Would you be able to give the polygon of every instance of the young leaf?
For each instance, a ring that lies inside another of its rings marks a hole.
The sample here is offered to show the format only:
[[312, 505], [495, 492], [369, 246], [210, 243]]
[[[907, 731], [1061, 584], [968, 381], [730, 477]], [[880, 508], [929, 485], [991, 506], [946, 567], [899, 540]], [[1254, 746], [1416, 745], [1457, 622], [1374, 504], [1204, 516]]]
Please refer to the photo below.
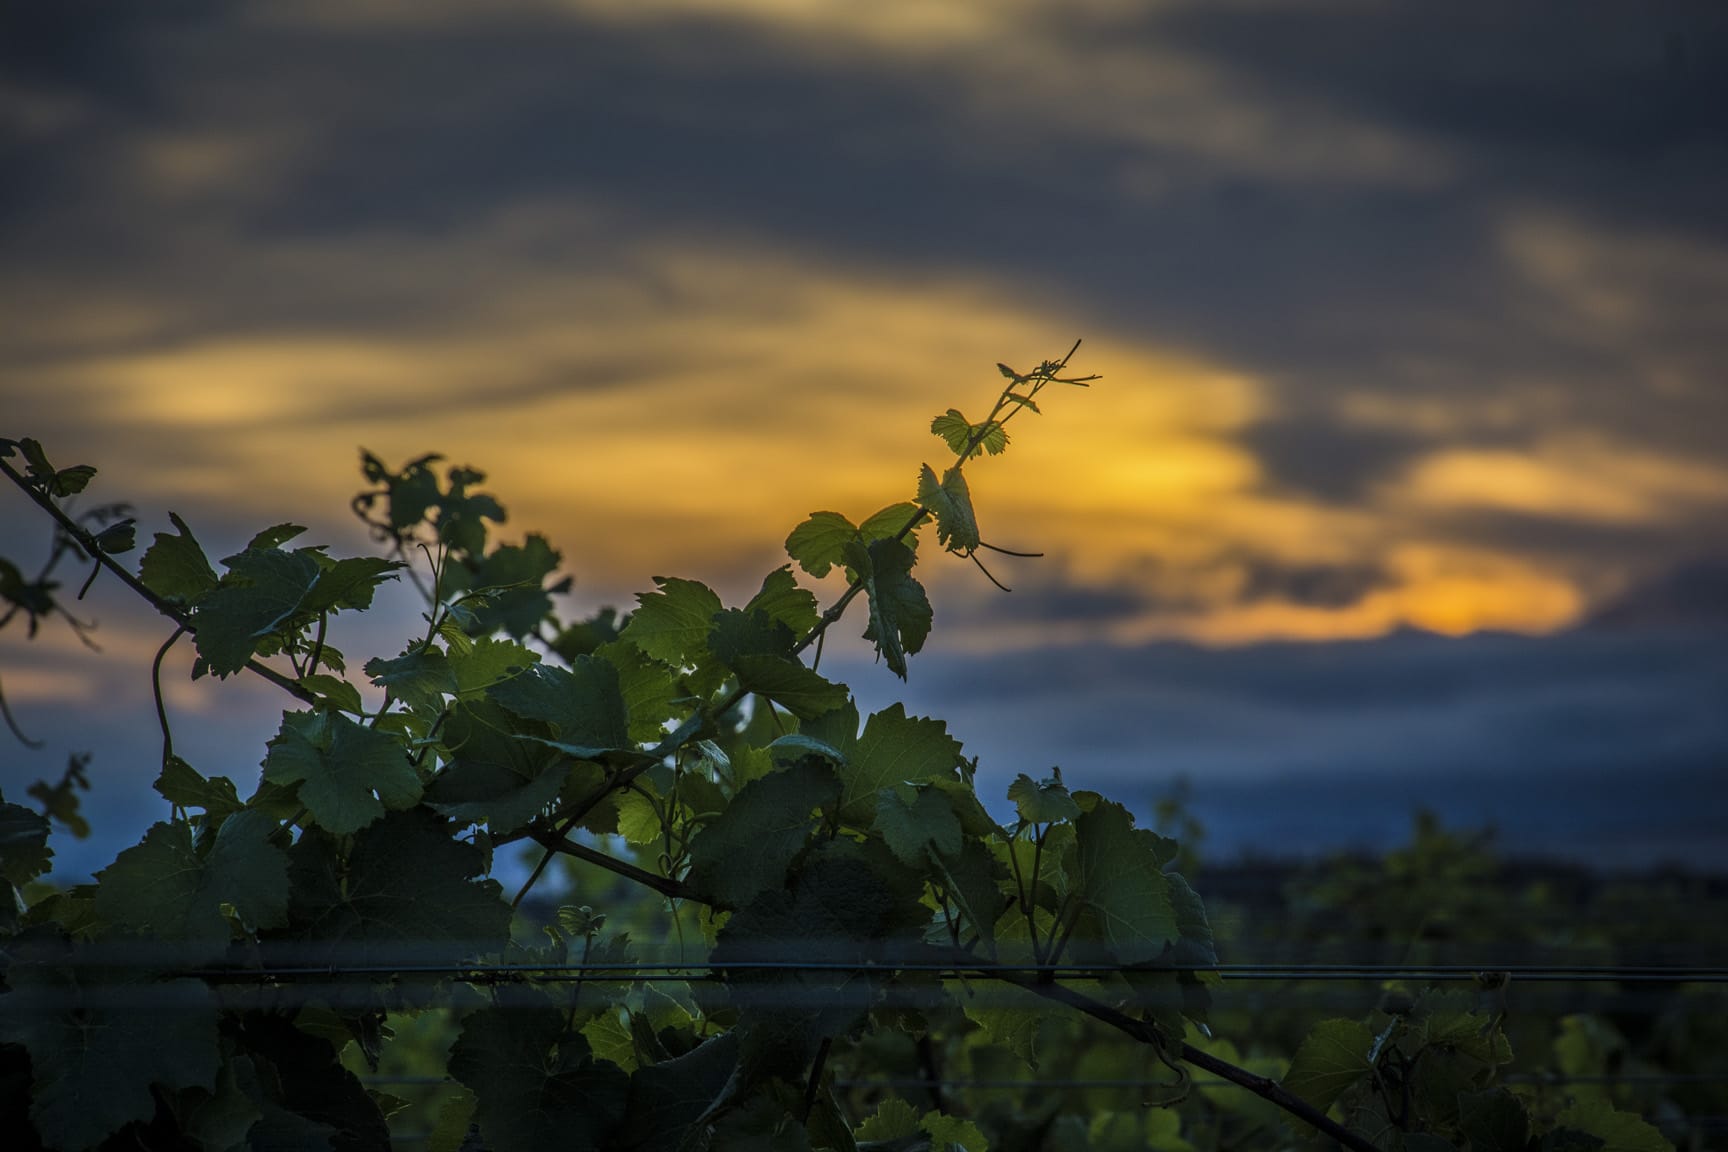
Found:
[[298, 796], [317, 825], [337, 835], [349, 835], [382, 817], [386, 809], [411, 808], [421, 797], [421, 782], [400, 744], [385, 733], [361, 725], [344, 715], [322, 710], [285, 713], [278, 735], [270, 741], [263, 765], [265, 781], [279, 785], [299, 785]]
[[152, 547], [145, 553], [140, 566], [140, 578], [151, 591], [171, 602], [191, 605], [217, 586], [217, 577], [203, 551], [185, 522], [176, 514], [170, 513], [170, 519], [176, 529], [176, 534], [155, 533]]
[[[903, 501], [888, 506], [875, 513], [859, 525], [857, 535], [867, 544], [880, 540], [896, 538], [921, 511], [915, 502]], [[899, 539], [910, 549], [916, 551], [917, 535], [909, 532]]]
[[363, 668], [374, 684], [386, 689], [390, 695], [413, 709], [441, 710], [444, 695], [454, 695], [458, 689], [456, 678], [443, 650], [431, 647], [406, 652], [401, 656], [388, 660], [376, 658], [367, 662]]
[[810, 575], [817, 578], [825, 577], [836, 563], [840, 562], [842, 548], [857, 537], [858, 529], [845, 517], [836, 512], [819, 511], [813, 513], [793, 530], [786, 539], [785, 548], [789, 556]]
[[212, 821], [219, 821], [244, 807], [231, 780], [225, 777], [205, 778], [179, 756], [171, 756], [154, 784], [154, 789], [172, 804], [181, 808], [203, 810]]
[[918, 487], [918, 500], [936, 515], [938, 541], [950, 551], [965, 554], [975, 551], [979, 544], [979, 534], [966, 480], [959, 465], [948, 469], [939, 484], [932, 469], [926, 463], [921, 469]]
[[1028, 824], [1041, 824], [1078, 819], [1080, 810], [1059, 778], [1052, 777], [1036, 782], [1022, 772], [1008, 788], [1007, 798], [1014, 803], [1022, 821]]
[[322, 570], [300, 606], [300, 612], [310, 615], [326, 611], [346, 609], [364, 610], [371, 606], [375, 590], [384, 580], [395, 579], [395, 572], [407, 566], [400, 562], [368, 557], [359, 557], [331, 560], [317, 555]]

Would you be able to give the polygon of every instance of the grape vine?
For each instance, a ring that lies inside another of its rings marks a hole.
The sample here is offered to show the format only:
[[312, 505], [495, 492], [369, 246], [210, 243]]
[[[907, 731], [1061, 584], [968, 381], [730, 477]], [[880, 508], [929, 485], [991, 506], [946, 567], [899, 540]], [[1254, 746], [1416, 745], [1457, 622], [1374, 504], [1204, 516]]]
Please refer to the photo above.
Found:
[[[891, 707], [863, 717], [847, 688], [819, 672], [823, 640], [861, 598], [864, 638], [900, 679], [931, 633], [934, 609], [915, 573], [923, 529], [994, 582], [965, 469], [1010, 447], [1009, 423], [1092, 377], [1066, 375], [1075, 350], [1024, 373], [999, 365], [1006, 383], [981, 421], [950, 408], [931, 423], [952, 460], [921, 467], [913, 496], [861, 519], [815, 511], [785, 538], [789, 558], [739, 607], [695, 579], [659, 578], [628, 616], [559, 617], [560, 553], [538, 534], [501, 546], [491, 536], [507, 514], [477, 471], [425, 455], [396, 468], [364, 452], [365, 489], [352, 502], [386, 555], [337, 558], [281, 523], [213, 565], [188, 524], [172, 512], [133, 571], [134, 522], [123, 505], [73, 511], [95, 468], [56, 468], [34, 439], [0, 440], [0, 471], [54, 523], [51, 558], [34, 578], [0, 558], [1, 625], [61, 618], [82, 631], [52, 574], [70, 560], [117, 578], [172, 626], [152, 665], [168, 816], [83, 886], [48, 887], [51, 819], [74, 829], [85, 766], [31, 792], [45, 812], [0, 800], [0, 1107], [21, 1148], [390, 1148], [396, 1100], [360, 1079], [426, 1016], [446, 1021], [433, 1148], [698, 1150], [1187, 1148], [1175, 1114], [1197, 1068], [1276, 1112], [1277, 1146], [1319, 1137], [1362, 1152], [1667, 1147], [1639, 1118], [1592, 1101], [1539, 1114], [1495, 1081], [1510, 1055], [1501, 1020], [1466, 997], [1427, 992], [1361, 1020], [1323, 1020], [1279, 1069], [1244, 1059], [1207, 1029], [1219, 963], [1202, 899], [1173, 866], [1180, 846], [1099, 793], [1020, 774], [1006, 793], [1015, 817], [1000, 824], [977, 799], [973, 762], [941, 722]], [[842, 1090], [889, 1044], [910, 1044], [936, 1086], [944, 1063], [1028, 1067], [1073, 1028], [1101, 1028], [1145, 1053], [1148, 1092], [1137, 1111], [1045, 1115], [1031, 1128], [934, 1089], [923, 1107], [884, 1089], [864, 1103]], [[160, 683], [165, 654], [183, 638], [194, 647], [193, 677], [261, 676], [293, 698], [252, 782], [202, 772], [177, 753]], [[406, 576], [425, 598], [424, 625], [397, 653], [351, 662], [331, 639], [334, 618], [370, 610], [379, 585]], [[531, 871], [512, 895], [494, 874], [498, 852], [531, 846]], [[650, 956], [616, 925], [629, 918], [677, 946]], [[792, 567], [814, 580], [843, 573], [845, 589], [823, 610]], [[537, 900], [549, 875], [573, 885], [572, 903]]]

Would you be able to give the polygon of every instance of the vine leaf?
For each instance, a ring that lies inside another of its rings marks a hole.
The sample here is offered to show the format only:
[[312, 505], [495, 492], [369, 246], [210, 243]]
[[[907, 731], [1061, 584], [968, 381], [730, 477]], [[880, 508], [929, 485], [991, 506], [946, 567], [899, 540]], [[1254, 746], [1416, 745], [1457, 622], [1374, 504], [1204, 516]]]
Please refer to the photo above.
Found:
[[50, 869], [53, 852], [47, 843], [51, 828], [47, 818], [28, 808], [0, 800], [0, 877], [19, 888]]
[[1060, 779], [1054, 776], [1037, 781], [1021, 772], [1007, 789], [1007, 798], [1014, 803], [1021, 820], [1028, 824], [1044, 824], [1078, 819], [1081, 811]]
[[808, 574], [817, 578], [825, 577], [842, 558], [842, 549], [858, 537], [858, 529], [848, 518], [836, 512], [820, 511], [811, 513], [807, 519], [794, 528], [785, 541], [785, 551]]
[[868, 600], [869, 621], [863, 637], [875, 644], [879, 655], [896, 675], [905, 680], [907, 673], [906, 656], [919, 652], [932, 627], [933, 613], [924, 588], [909, 574], [917, 558], [912, 550], [900, 542], [888, 538], [865, 546], [860, 540], [848, 544], [843, 551], [844, 560], [862, 584]]
[[738, 1038], [735, 1031], [728, 1031], [705, 1041], [684, 1055], [639, 1069], [631, 1076], [626, 1114], [617, 1136], [618, 1147], [626, 1152], [660, 1152], [664, 1149], [682, 1147], [692, 1128], [706, 1115], [730, 1079], [738, 1060]]
[[[996, 456], [1006, 450], [1009, 440], [1006, 430], [997, 421], [989, 421], [979, 424], [971, 424], [958, 409], [950, 408], [944, 414], [932, 419], [931, 431], [943, 439], [954, 453], [959, 454], [966, 451], [969, 443], [974, 444], [966, 458], [975, 457], [986, 451]], [[979, 438], [977, 443], [973, 443], [975, 437]]]
[[988, 1141], [983, 1132], [972, 1121], [930, 1110], [919, 1120], [919, 1128], [931, 1137], [932, 1149], [952, 1149], [957, 1147], [966, 1152], [987, 1152]]
[[1162, 873], [1164, 841], [1150, 830], [1133, 828], [1133, 816], [1119, 803], [1099, 800], [1075, 821], [1079, 896], [1096, 920], [1098, 933], [1116, 962], [1129, 965], [1149, 963], [1158, 959], [1181, 935], [1167, 877]]
[[907, 1103], [897, 1097], [888, 1097], [880, 1102], [875, 1113], [864, 1121], [854, 1133], [858, 1139], [871, 1141], [890, 1141], [918, 1135], [920, 1130], [918, 1113]]
[[288, 901], [288, 857], [269, 840], [279, 825], [263, 811], [241, 811], [224, 820], [206, 857], [199, 859], [188, 822], [158, 823], [150, 828], [141, 843], [120, 853], [112, 864], [97, 874], [96, 913], [101, 920], [121, 929], [205, 945], [210, 953], [219, 954], [229, 942], [230, 928], [222, 906], [229, 905], [248, 930], [273, 928], [285, 919]]
[[766, 613], [769, 618], [785, 626], [796, 636], [806, 635], [817, 626], [819, 611], [815, 595], [798, 586], [789, 566], [782, 566], [766, 576], [759, 591], [742, 609], [747, 616], [759, 611]]
[[840, 820], [857, 828], [870, 828], [876, 816], [879, 793], [896, 785], [954, 778], [963, 746], [948, 734], [944, 721], [906, 716], [903, 704], [896, 703], [870, 717], [861, 735], [856, 735], [857, 711], [851, 703], [803, 725], [802, 734], [836, 749], [845, 760], [838, 770], [843, 785]]
[[843, 704], [848, 700], [848, 690], [845, 685], [830, 681], [795, 659], [776, 655], [756, 654], [740, 657], [733, 665], [741, 688], [768, 698], [801, 719], [815, 718]]
[[536, 1152], [553, 1147], [588, 1152], [610, 1146], [608, 1136], [624, 1117], [630, 1085], [626, 1074], [613, 1063], [595, 1060], [583, 1034], [566, 1030], [563, 1014], [549, 1006], [528, 1008], [488, 1007], [468, 1016], [451, 1051], [448, 1068], [451, 1076], [476, 1094], [475, 1117], [486, 1145], [498, 1152]]
[[639, 605], [621, 635], [649, 655], [677, 668], [706, 663], [708, 656], [707, 639], [712, 627], [712, 617], [724, 608], [718, 595], [702, 583], [687, 579], [654, 577], [658, 591], [638, 594]]
[[219, 587], [208, 593], [199, 604], [195, 641], [200, 656], [217, 676], [224, 676], [240, 671], [256, 652], [259, 642], [296, 614], [319, 575], [319, 566], [308, 551], [283, 552], [274, 548], [254, 547], [228, 559], [229, 571]]
[[636, 743], [646, 743], [659, 739], [664, 733], [664, 724], [678, 715], [676, 699], [679, 694], [674, 671], [667, 665], [650, 657], [634, 644], [621, 640], [617, 640], [597, 646], [592, 655], [616, 668], [620, 695], [624, 704], [629, 740]]
[[1299, 1046], [1282, 1081], [1283, 1086], [1321, 1111], [1326, 1110], [1349, 1088], [1373, 1070], [1368, 1055], [1375, 1039], [1366, 1025], [1354, 1020], [1331, 1019], [1318, 1023]]
[[315, 823], [334, 834], [348, 835], [374, 822], [388, 809], [404, 809], [416, 804], [422, 793], [421, 781], [400, 744], [391, 736], [360, 724], [340, 713], [322, 710], [285, 713], [278, 735], [269, 742], [262, 778], [270, 783], [283, 786], [298, 785], [298, 797]]
[[929, 788], [917, 788], [903, 784], [883, 789], [878, 794], [874, 826], [898, 859], [914, 868], [927, 867], [930, 854], [956, 856], [961, 852], [963, 832], [952, 806], [940, 792]]
[[717, 817], [704, 826], [690, 842], [691, 865], [687, 880], [720, 908], [741, 908], [763, 892], [785, 888], [787, 870], [804, 847], [816, 822], [816, 810], [835, 801], [841, 789], [832, 769], [817, 758], [807, 758], [744, 786]]
[[450, 754], [450, 762], [425, 786], [425, 802], [443, 815], [464, 824], [484, 822], [493, 833], [508, 833], [528, 822], [558, 795], [566, 777], [565, 762], [556, 750], [513, 737], [509, 717], [500, 706], [484, 700], [452, 706], [441, 739]]
[[44, 1145], [70, 1152], [84, 1152], [132, 1121], [147, 1121], [157, 1112], [153, 1085], [172, 1091], [194, 1088], [214, 1090], [220, 1059], [216, 1015], [210, 992], [199, 980], [159, 980], [147, 971], [131, 969], [97, 978], [77, 963], [71, 946], [61, 939], [37, 936], [8, 942], [12, 960], [7, 972], [6, 1012], [0, 1014], [0, 1039], [28, 1049], [33, 1080], [30, 1116]]
[[488, 697], [519, 717], [551, 724], [557, 733], [557, 741], [545, 741], [577, 757], [589, 760], [610, 751], [632, 747], [617, 667], [595, 656], [578, 656], [567, 669], [545, 664], [532, 665], [521, 673], [488, 689]]
[[427, 808], [390, 814], [356, 834], [345, 861], [340, 842], [326, 831], [311, 828], [290, 849], [290, 932], [323, 946], [316, 950], [345, 965], [396, 964], [408, 950], [419, 963], [451, 962], [501, 947], [507, 938], [510, 913], [497, 880], [477, 879], [486, 869], [486, 854], [478, 846], [453, 839], [451, 825]]
[[1636, 1114], [1617, 1110], [1604, 1095], [1581, 1095], [1556, 1118], [1556, 1132], [1569, 1131], [1582, 1133], [1600, 1143], [1595, 1145], [1602, 1152], [1673, 1152], [1673, 1146], [1659, 1131]]
[[917, 492], [918, 500], [936, 515], [938, 542], [951, 551], [965, 555], [976, 550], [981, 542], [967, 482], [959, 465], [947, 469], [939, 483], [930, 465], [921, 466]]
[[425, 646], [391, 659], [374, 658], [363, 666], [374, 685], [380, 686], [411, 709], [437, 712], [442, 706], [444, 695], [455, 695], [459, 685], [444, 650]]
[[155, 533], [152, 547], [145, 552], [140, 564], [140, 579], [155, 594], [170, 602], [186, 605], [194, 604], [218, 585], [218, 579], [208, 559], [187, 525], [176, 513], [169, 514], [177, 534]]

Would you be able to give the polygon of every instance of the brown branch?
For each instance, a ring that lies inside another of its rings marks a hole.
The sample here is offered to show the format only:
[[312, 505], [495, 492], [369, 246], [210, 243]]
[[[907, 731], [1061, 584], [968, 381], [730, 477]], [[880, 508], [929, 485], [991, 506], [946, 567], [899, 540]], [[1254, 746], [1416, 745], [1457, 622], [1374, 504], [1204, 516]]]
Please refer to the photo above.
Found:
[[[159, 613], [194, 635], [197, 629], [186, 612], [154, 593], [135, 575], [99, 547], [93, 535], [64, 512], [49, 496], [32, 485], [4, 459], [0, 457], [0, 470], [35, 503], [45, 511], [90, 555], [95, 556], [99, 564], [112, 572]], [[244, 667], [309, 704], [318, 703], [315, 695], [288, 677], [253, 658]]]
[[570, 840], [564, 836], [545, 831], [531, 832], [529, 837], [549, 850], [591, 863], [651, 889], [669, 898], [693, 900], [702, 903], [707, 903], [696, 890], [680, 881], [650, 872], [605, 853]]

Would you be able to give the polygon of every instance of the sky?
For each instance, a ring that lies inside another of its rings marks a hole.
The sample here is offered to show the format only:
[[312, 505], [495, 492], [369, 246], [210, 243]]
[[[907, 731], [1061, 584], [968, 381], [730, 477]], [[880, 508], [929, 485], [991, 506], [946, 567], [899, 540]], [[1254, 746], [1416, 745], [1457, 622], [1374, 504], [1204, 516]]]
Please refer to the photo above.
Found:
[[[180, 0], [4, 6], [0, 31], [0, 429], [102, 470], [91, 498], [135, 504], [146, 541], [176, 511], [219, 553], [288, 518], [343, 553], [372, 547], [347, 511], [361, 446], [395, 462], [432, 450], [480, 469], [511, 512], [507, 534], [541, 531], [563, 550], [571, 616], [630, 602], [657, 574], [700, 578], [740, 601], [784, 558], [785, 532], [817, 508], [860, 517], [912, 494], [919, 464], [943, 462], [928, 421], [951, 406], [981, 416], [1000, 386], [997, 361], [1023, 370], [1083, 340], [1072, 367], [1103, 378], [1016, 421], [1010, 451], [968, 469], [985, 540], [1045, 556], [993, 563], [1003, 594], [960, 558], [925, 555], [937, 625], [904, 686], [852, 644], [826, 664], [874, 708], [893, 700], [950, 721], [991, 789], [1060, 764], [1070, 782], [1149, 806], [1183, 779], [1215, 853], [1285, 855], [1397, 843], [1421, 804], [1460, 824], [1497, 824], [1505, 847], [1617, 867], [1671, 860], [1728, 868], [1728, 398], [1728, 11], [1718, 3], [1516, 0], [1477, 9], [1427, 0], [881, 0], [867, 5], [790, 0]], [[0, 746], [0, 786], [9, 798], [88, 748], [103, 843], [62, 848], [64, 867], [95, 867], [166, 809], [148, 789], [159, 756], [147, 666], [168, 630], [99, 583], [99, 657], [66, 634], [0, 633], [0, 685], [42, 750]], [[262, 685], [182, 683], [170, 659], [177, 748], [248, 787], [283, 702]], [[0, 555], [39, 558], [48, 533], [20, 496], [0, 493]], [[395, 653], [415, 619], [405, 592], [347, 650]]]

